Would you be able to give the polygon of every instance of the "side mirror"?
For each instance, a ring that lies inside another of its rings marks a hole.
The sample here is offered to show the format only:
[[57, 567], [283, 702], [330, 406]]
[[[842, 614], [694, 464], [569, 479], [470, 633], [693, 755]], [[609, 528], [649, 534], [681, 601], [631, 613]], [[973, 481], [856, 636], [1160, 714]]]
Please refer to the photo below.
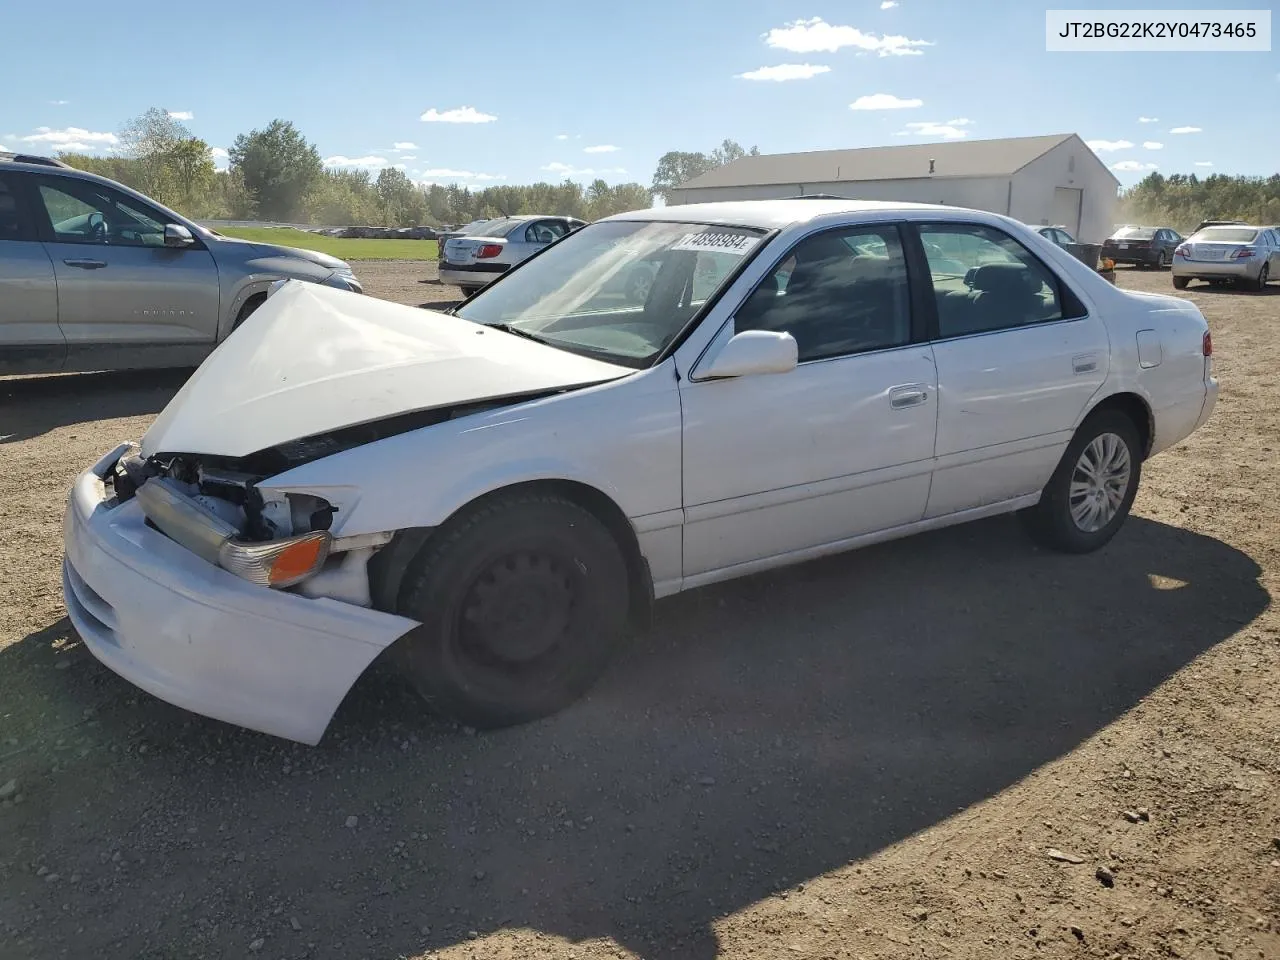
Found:
[[167, 224], [164, 229], [164, 246], [177, 248], [193, 246], [195, 239], [188, 228], [179, 224]]
[[760, 330], [748, 330], [736, 334], [727, 341], [706, 367], [697, 372], [697, 379], [727, 378], [763, 374], [774, 374], [791, 372], [798, 364], [798, 348], [794, 337], [790, 333]]

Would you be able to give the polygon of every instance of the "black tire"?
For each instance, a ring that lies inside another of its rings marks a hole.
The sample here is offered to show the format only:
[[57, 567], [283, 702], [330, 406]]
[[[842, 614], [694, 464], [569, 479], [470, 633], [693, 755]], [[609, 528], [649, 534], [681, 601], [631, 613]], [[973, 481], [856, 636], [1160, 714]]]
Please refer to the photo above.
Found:
[[496, 497], [451, 519], [434, 534], [406, 570], [396, 611], [422, 623], [398, 643], [397, 655], [411, 683], [436, 712], [472, 727], [490, 729], [527, 722], [555, 713], [580, 698], [605, 670], [624, 633], [629, 600], [626, 560], [611, 533], [595, 516], [569, 500], [550, 494], [528, 493]]
[[[1142, 455], [1138, 429], [1129, 416], [1117, 410], [1103, 410], [1090, 415], [1078, 430], [1045, 488], [1037, 505], [1019, 513], [1031, 537], [1043, 546], [1062, 552], [1080, 554], [1098, 550], [1113, 538], [1130, 512], [1141, 478]], [[1073, 518], [1071, 489], [1081, 457], [1094, 441], [1109, 436], [1124, 445], [1129, 476], [1117, 509], [1105, 523], [1096, 529], [1088, 529]]]
[[239, 327], [253, 312], [265, 302], [266, 293], [252, 295], [244, 304], [237, 315], [232, 327], [232, 331]]
[[1269, 278], [1269, 264], [1264, 263], [1261, 268], [1258, 276], [1253, 285], [1255, 290], [1265, 292]]
[[1168, 254], [1162, 250], [1157, 255], [1157, 260], [1155, 265], [1156, 269], [1164, 269], [1169, 266]]
[[460, 289], [464, 298], [469, 298], [479, 291], [482, 287], [474, 286], [461, 286]]
[[1175, 289], [1186, 289], [1189, 283], [1189, 278], [1185, 277], [1173, 277], [1172, 282]]

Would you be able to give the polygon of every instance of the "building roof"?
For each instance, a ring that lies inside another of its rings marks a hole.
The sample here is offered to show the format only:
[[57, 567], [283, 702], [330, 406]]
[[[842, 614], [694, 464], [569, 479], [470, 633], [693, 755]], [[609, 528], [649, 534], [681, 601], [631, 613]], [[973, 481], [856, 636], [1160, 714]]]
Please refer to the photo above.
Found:
[[[675, 189], [681, 190], [718, 187], [897, 180], [933, 177], [982, 177], [1010, 175], [1076, 135], [1059, 134], [1043, 136], [949, 142], [750, 156], [746, 156], [687, 181]], [[935, 160], [932, 175], [929, 162]]]

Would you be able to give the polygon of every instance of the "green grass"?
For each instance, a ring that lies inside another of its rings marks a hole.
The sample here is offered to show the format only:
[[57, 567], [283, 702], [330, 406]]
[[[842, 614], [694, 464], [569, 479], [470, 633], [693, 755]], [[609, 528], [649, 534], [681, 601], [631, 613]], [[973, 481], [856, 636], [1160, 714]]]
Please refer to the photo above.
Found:
[[437, 244], [436, 240], [384, 239], [348, 239], [334, 238], [290, 228], [248, 228], [233, 227], [217, 229], [220, 234], [251, 241], [295, 247], [324, 253], [346, 260], [418, 260], [435, 259], [437, 255]]

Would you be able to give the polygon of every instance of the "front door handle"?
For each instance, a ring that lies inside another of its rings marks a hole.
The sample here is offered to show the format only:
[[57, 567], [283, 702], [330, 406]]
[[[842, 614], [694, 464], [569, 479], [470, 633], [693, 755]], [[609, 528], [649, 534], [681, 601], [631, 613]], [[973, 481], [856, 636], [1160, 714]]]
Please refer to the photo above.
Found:
[[1072, 358], [1073, 372], [1076, 374], [1083, 374], [1092, 372], [1096, 370], [1098, 366], [1098, 356], [1096, 353], [1078, 355]]
[[84, 269], [94, 269], [105, 268], [108, 264], [104, 261], [88, 258], [63, 259], [64, 264], [68, 266]]
[[898, 386], [891, 388], [889, 392], [890, 405], [892, 409], [904, 409], [924, 404], [928, 399], [928, 385], [918, 383]]

